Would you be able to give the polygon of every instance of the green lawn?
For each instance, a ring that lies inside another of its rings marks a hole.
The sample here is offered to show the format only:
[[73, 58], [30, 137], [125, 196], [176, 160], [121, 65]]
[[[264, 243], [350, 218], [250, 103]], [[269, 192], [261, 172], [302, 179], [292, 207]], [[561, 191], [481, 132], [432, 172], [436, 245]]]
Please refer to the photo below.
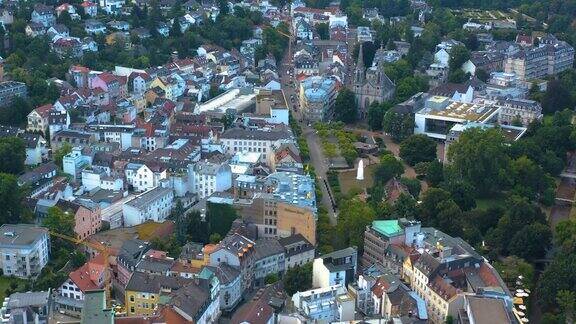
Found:
[[361, 188], [359, 189], [367, 188], [371, 188], [373, 184], [373, 173], [378, 164], [373, 164], [368, 166], [364, 170], [364, 180], [362, 181], [356, 180], [357, 171], [356, 169], [339, 173], [338, 177], [340, 183], [340, 187], [343, 194], [347, 194], [350, 189], [355, 188]]
[[11, 282], [15, 282], [18, 284], [18, 288], [23, 288], [26, 282], [26, 280], [25, 280], [14, 278], [4, 276], [0, 276], [0, 301], [3, 301], [6, 296], [5, 297], [5, 292], [10, 286]]
[[505, 201], [504, 197], [500, 196], [498, 197], [490, 198], [476, 199], [476, 208], [479, 209], [486, 210], [491, 207], [496, 207], [500, 206], [501, 207], [505, 206]]

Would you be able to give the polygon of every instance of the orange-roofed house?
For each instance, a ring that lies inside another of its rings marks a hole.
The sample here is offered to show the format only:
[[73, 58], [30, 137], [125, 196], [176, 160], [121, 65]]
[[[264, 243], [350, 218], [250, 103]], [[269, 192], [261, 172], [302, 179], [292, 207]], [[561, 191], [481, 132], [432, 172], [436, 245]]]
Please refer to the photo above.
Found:
[[102, 289], [105, 284], [106, 270], [107, 272], [105, 258], [103, 254], [99, 254], [94, 258], [88, 261], [82, 266], [69, 274], [68, 278], [58, 289], [58, 294], [55, 300], [56, 309], [65, 313], [78, 316], [82, 310], [85, 293], [91, 290]]

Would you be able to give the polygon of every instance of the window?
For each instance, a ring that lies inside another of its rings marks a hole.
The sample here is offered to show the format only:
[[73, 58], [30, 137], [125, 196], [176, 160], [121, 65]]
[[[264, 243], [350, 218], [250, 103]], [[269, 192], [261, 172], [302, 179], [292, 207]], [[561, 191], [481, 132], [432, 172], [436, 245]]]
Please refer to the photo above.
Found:
[[130, 312], [133, 313], [135, 312], [134, 306], [131, 306], [130, 308]]
[[130, 302], [134, 302], [135, 300], [133, 295], [131, 295], [130, 298]]

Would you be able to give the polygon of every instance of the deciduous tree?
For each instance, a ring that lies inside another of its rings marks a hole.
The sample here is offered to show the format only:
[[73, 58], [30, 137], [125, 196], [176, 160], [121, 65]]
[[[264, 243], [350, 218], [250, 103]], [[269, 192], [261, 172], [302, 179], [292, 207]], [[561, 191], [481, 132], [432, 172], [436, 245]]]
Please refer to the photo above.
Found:
[[22, 139], [15, 137], [5, 137], [0, 139], [0, 173], [7, 173], [14, 174], [18, 175], [24, 171], [24, 164], [26, 157], [26, 150], [25, 145]]
[[339, 92], [336, 98], [334, 106], [334, 110], [337, 121], [338, 120], [348, 124], [356, 121], [358, 116], [357, 111], [356, 101], [354, 93], [350, 89], [345, 88]]
[[503, 135], [499, 129], [489, 129], [485, 130], [476, 128], [472, 128], [463, 132], [455, 143], [450, 145], [448, 153], [448, 158], [452, 163], [455, 173], [460, 177], [475, 187], [479, 195], [484, 196], [489, 196], [499, 191], [501, 187], [505, 182], [505, 178], [510, 162], [507, 153], [507, 144]]
[[436, 142], [428, 136], [420, 134], [412, 135], [402, 142], [400, 146], [400, 157], [410, 165], [413, 166], [418, 163], [423, 162], [428, 162], [432, 161], [436, 159]]

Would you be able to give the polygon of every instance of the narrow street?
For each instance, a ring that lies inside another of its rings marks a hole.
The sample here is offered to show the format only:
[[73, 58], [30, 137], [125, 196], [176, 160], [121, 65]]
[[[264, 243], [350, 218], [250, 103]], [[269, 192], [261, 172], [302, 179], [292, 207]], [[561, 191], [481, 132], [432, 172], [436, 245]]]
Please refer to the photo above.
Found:
[[[322, 205], [327, 209], [331, 224], [336, 224], [337, 216], [337, 211], [334, 210], [332, 202], [330, 198], [332, 196], [325, 181], [327, 172], [329, 168], [322, 153], [322, 150], [319, 142], [319, 138], [316, 134], [314, 129], [310, 127], [304, 122], [298, 101], [298, 90], [294, 79], [295, 75], [290, 75], [288, 71], [293, 71], [290, 54], [291, 51], [287, 51], [284, 57], [280, 71], [281, 86], [288, 104], [292, 117], [298, 122], [302, 129], [304, 138], [306, 139], [310, 152], [310, 162], [314, 168], [318, 179], [318, 183], [322, 193]], [[293, 102], [291, 98], [295, 98]]]

